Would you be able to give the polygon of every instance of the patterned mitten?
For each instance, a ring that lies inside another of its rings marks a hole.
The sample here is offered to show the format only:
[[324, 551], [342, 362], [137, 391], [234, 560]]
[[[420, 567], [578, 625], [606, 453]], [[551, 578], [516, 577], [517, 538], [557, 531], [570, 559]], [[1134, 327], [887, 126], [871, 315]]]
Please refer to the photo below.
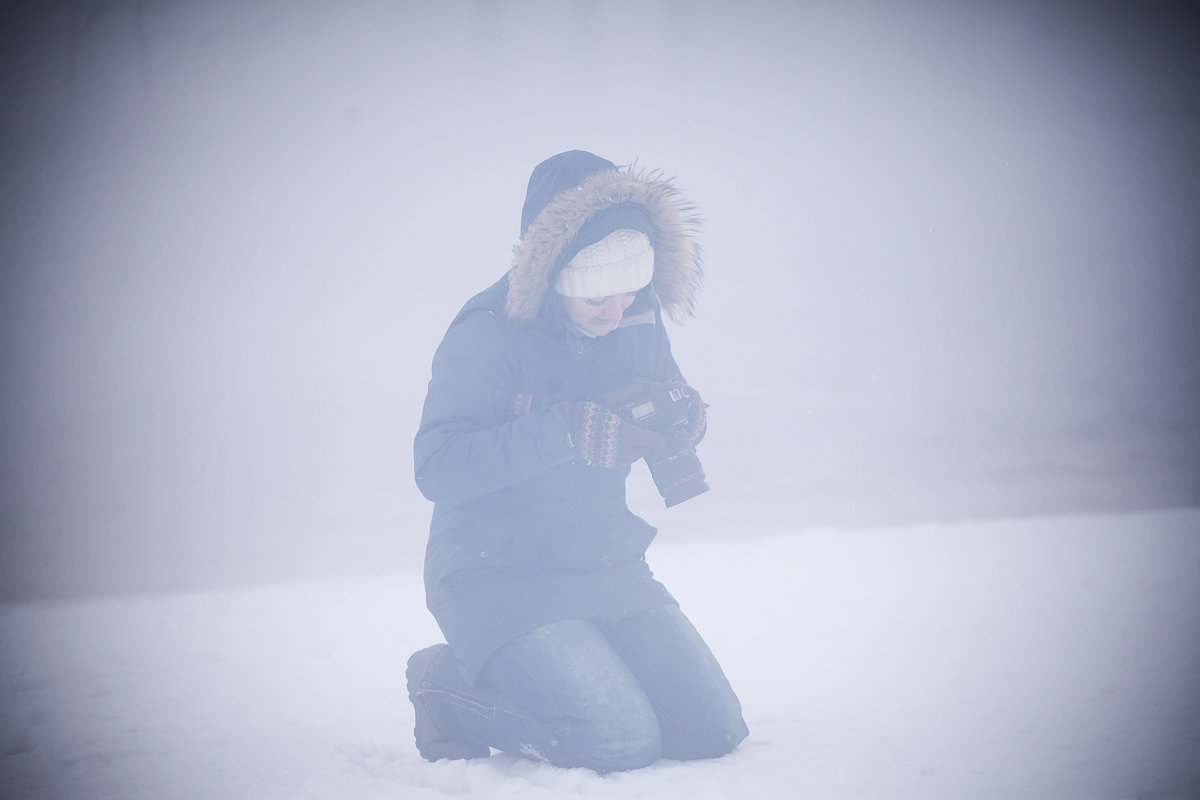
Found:
[[590, 466], [614, 469], [628, 465], [665, 446], [666, 440], [658, 433], [630, 424], [608, 408], [592, 401], [576, 401], [556, 404], [553, 409], [563, 421], [568, 434], [568, 444], [577, 456]]

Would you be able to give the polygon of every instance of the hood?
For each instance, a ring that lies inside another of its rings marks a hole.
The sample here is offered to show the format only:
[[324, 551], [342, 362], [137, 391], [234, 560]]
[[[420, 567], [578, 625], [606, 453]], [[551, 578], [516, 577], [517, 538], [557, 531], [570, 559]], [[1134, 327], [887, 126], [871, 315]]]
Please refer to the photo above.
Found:
[[560, 269], [578, 251], [617, 229], [627, 227], [645, 231], [653, 243], [655, 264], [652, 285], [664, 311], [678, 323], [692, 314], [702, 279], [701, 251], [695, 238], [701, 221], [693, 206], [682, 198], [676, 186], [659, 171], [642, 170], [635, 166], [619, 167], [586, 151], [570, 151], [550, 158], [533, 171], [523, 211], [523, 234], [515, 248], [505, 309], [508, 318], [527, 323], [537, 319]]

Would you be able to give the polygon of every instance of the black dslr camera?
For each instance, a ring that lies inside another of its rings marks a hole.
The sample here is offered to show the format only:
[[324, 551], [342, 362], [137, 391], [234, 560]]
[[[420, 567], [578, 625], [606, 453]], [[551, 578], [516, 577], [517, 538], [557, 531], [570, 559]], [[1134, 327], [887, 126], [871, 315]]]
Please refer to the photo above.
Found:
[[646, 457], [652, 478], [667, 507], [679, 504], [708, 490], [705, 474], [689, 437], [687, 429], [690, 395], [685, 384], [672, 383], [639, 383], [609, 395], [605, 403], [617, 414], [631, 424], [654, 431], [666, 438], [666, 447]]

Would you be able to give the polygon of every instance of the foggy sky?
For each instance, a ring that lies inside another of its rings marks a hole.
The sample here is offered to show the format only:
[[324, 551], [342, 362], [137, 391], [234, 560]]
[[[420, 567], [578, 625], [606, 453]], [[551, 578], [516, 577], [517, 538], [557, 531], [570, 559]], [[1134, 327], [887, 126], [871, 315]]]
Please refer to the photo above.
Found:
[[1159, 5], [888, 2], [395, 3], [115, 3], [89, 22], [64, 6], [23, 12], [4, 33], [0, 441], [2, 598], [213, 586], [318, 574], [419, 567], [430, 507], [412, 485], [411, 449], [433, 350], [458, 306], [507, 270], [529, 170], [552, 153], [577, 147], [672, 174], [705, 218], [706, 285], [695, 319], [670, 331], [682, 369], [713, 406], [703, 458], [715, 490], [700, 503], [663, 515], [646, 480], [630, 494], [665, 536], [735, 536], [765, 529], [1192, 505], [1200, 502], [1200, 264], [1196, 29]]

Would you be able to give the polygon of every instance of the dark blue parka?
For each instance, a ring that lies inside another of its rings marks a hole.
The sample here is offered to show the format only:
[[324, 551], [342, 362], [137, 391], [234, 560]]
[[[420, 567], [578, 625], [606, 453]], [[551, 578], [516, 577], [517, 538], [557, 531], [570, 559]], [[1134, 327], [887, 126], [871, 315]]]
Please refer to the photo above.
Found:
[[[699, 257], [691, 238], [696, 221], [668, 183], [655, 175], [619, 169], [591, 154], [573, 151], [543, 162], [531, 177], [526, 228], [509, 274], [467, 302], [450, 326], [434, 356], [431, 379], [414, 447], [416, 480], [422, 493], [435, 503], [425, 566], [427, 603], [471, 680], [497, 648], [538, 626], [563, 618], [616, 619], [674, 599], [652, 576], [643, 556], [656, 530], [626, 507], [625, 485], [630, 468], [610, 470], [574, 461], [562, 419], [550, 408], [560, 401], [594, 399], [641, 379], [683, 381], [663, 326], [662, 309], [689, 312], [699, 277]], [[592, 339], [574, 330], [550, 294], [555, 275], [572, 254], [619, 226], [646, 229], [655, 245], [655, 279], [637, 295], [616, 331]]]

